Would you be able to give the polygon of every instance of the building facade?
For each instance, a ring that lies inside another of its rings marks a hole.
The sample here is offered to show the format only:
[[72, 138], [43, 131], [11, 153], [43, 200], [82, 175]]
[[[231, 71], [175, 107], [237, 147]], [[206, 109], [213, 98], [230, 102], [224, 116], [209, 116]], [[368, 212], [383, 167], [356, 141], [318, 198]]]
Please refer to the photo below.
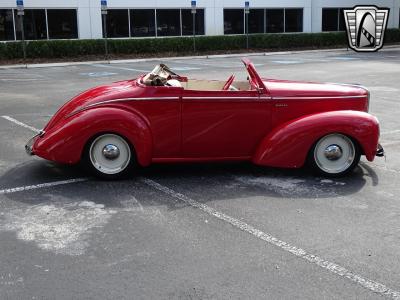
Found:
[[[341, 31], [345, 30], [342, 10], [357, 5], [373, 5], [390, 8], [388, 28], [400, 28], [400, 0], [278, 0], [250, 0], [250, 11], [248, 19], [248, 27], [249, 33], [267, 33]], [[193, 19], [190, 0], [149, 0], [145, 1], [133, 0], [108, 0], [107, 29], [107, 36], [113, 38], [129, 38], [175, 36], [191, 35], [193, 31]], [[102, 38], [104, 34], [101, 11], [100, 0], [25, 0], [24, 30], [26, 39], [32, 40], [47, 39], [93, 39]], [[244, 0], [197, 0], [197, 8], [195, 16], [195, 27], [197, 35], [244, 34], [246, 29], [245, 23]], [[21, 39], [21, 23], [17, 13], [15, 0], [0, 0], [0, 41], [9, 41]]]

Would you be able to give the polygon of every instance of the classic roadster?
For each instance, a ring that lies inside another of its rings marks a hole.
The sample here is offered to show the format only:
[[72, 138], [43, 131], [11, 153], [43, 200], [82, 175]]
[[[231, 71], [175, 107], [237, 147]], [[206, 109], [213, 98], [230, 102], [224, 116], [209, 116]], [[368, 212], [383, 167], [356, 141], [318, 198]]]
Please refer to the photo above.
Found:
[[36, 155], [49, 160], [67, 164], [82, 162], [95, 174], [106, 179], [113, 179], [130, 173], [137, 165], [147, 166], [153, 163], [230, 161], [250, 161], [257, 165], [287, 168], [299, 168], [307, 163], [324, 176], [342, 176], [352, 171], [364, 154], [370, 162], [377, 156], [383, 156], [383, 148], [378, 144], [379, 134], [379, 123], [376, 117], [368, 114], [370, 92], [360, 85], [311, 83], [261, 78], [250, 61], [245, 58], [243, 61], [248, 73], [247, 81], [236, 81], [233, 74], [226, 82], [213, 80], [196, 80], [177, 75], [166, 66], [161, 64], [150, 73], [133, 80], [121, 81], [91, 89], [77, 96], [62, 106], [41, 132], [27, 143], [26, 150], [30, 155]]

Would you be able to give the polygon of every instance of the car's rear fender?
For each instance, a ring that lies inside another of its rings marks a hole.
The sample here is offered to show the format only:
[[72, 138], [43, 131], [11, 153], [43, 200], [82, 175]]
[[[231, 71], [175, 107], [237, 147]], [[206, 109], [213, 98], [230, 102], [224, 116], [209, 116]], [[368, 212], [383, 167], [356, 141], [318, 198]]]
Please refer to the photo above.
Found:
[[367, 159], [371, 162], [374, 158], [377, 150], [379, 135], [379, 122], [375, 117], [365, 112], [353, 111], [333, 111], [304, 116], [281, 125], [276, 128], [265, 137], [259, 145], [252, 160], [256, 164], [268, 166], [290, 168], [297, 168], [303, 166], [311, 147], [322, 137], [328, 134], [335, 133], [340, 133], [348, 136], [358, 143], [361, 148], [362, 153], [366, 155]]
[[40, 138], [36, 140], [33, 146], [33, 153], [46, 159], [62, 163], [74, 164], [80, 161], [86, 143], [93, 137], [101, 133], [113, 133], [118, 134], [126, 138], [135, 149], [137, 159], [139, 164], [143, 166], [147, 166], [151, 163], [152, 149], [152, 136], [150, 128], [148, 124], [139, 113], [136, 113], [115, 107], [100, 107], [82, 111], [70, 117], [60, 121]]

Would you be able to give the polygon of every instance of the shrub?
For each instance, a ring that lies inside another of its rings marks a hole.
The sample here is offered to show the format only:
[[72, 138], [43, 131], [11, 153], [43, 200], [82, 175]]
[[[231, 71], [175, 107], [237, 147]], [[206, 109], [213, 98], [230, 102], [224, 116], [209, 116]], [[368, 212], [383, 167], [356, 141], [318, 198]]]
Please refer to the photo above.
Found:
[[[347, 44], [346, 32], [329, 32], [327, 33], [296, 33], [274, 34], [253, 34], [249, 36], [249, 45], [251, 49], [266, 50], [309, 48], [342, 47]], [[167, 53], [184, 54], [192, 52], [193, 46], [193, 41], [192, 37], [175, 37], [169, 38], [120, 39], [108, 39], [109, 53], [116, 55], [153, 55], [159, 53]], [[104, 55], [104, 40], [100, 39], [93, 40], [62, 40], [28, 41], [26, 46], [28, 58], [73, 58], [90, 55]], [[196, 48], [199, 53], [218, 51], [236, 51], [246, 48], [246, 35], [224, 35], [222, 36], [200, 36], [196, 37]], [[20, 42], [4, 42], [0, 44], [0, 60], [15, 59], [19, 59], [23, 57], [22, 47]], [[390, 43], [400, 42], [400, 29], [387, 29], [385, 36], [385, 42]]]

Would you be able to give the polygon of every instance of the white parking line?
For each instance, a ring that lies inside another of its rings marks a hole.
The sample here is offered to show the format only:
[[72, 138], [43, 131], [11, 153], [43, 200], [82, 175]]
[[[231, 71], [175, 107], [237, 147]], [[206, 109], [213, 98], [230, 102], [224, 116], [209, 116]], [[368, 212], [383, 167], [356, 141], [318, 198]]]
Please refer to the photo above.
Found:
[[275, 61], [271, 61], [272, 63], [283, 64], [299, 64], [303, 63], [302, 61], [298, 61], [282, 60], [277, 60]]
[[0, 195], [26, 191], [38, 189], [45, 188], [62, 185], [75, 183], [79, 182], [83, 182], [88, 180], [88, 178], [74, 178], [76, 179], [72, 179], [59, 181], [44, 183], [33, 185], [17, 187], [5, 189], [0, 190]]
[[40, 130], [36, 128], [21, 122], [9, 116], [3, 115], [2, 118], [3, 118], [18, 125], [28, 129], [32, 131], [37, 133], [41, 131]]
[[335, 263], [325, 260], [302, 249], [294, 246], [256, 228], [246, 223], [216, 210], [202, 203], [196, 201], [186, 196], [156, 182], [150, 179], [142, 178], [141, 181], [150, 186], [175, 198], [180, 200], [193, 207], [197, 208], [210, 215], [258, 238], [264, 241], [305, 260], [353, 282], [377, 294], [394, 299], [400, 299], [400, 292], [391, 289], [385, 285], [368, 279], [349, 270]]
[[39, 81], [43, 79], [33, 79], [35, 78], [27, 79], [20, 79], [22, 78], [14, 79], [16, 78], [8, 79], [4, 79], [0, 78], [0, 81], [11, 82], [22, 82], [35, 81]]
[[177, 71], [188, 71], [195, 70], [199, 70], [202, 68], [196, 67], [178, 67], [174, 66], [176, 67], [170, 67], [172, 70]]
[[89, 73], [80, 73], [80, 75], [85, 76], [98, 78], [99, 77], [106, 77], [115, 75], [119, 75], [117, 73], [105, 72], [91, 72]]
[[381, 135], [385, 135], [390, 134], [400, 133], [400, 130], [394, 130], [390, 131], [382, 132]]
[[195, 60], [193, 61], [173, 61], [173, 63], [189, 65], [196, 65], [208, 67], [221, 68], [227, 69], [236, 68], [243, 68], [243, 64], [239, 63], [229, 63], [228, 65], [220, 64], [207, 63], [202, 61]]
[[112, 65], [93, 64], [92, 64], [92, 66], [104, 68], [118, 69], [121, 70], [132, 71], [142, 73], [146, 73], [150, 72], [149, 70], [137, 69], [133, 68], [119, 67]]
[[395, 141], [391, 142], [383, 142], [381, 143], [383, 147], [387, 147], [399, 145], [400, 143], [400, 141]]

